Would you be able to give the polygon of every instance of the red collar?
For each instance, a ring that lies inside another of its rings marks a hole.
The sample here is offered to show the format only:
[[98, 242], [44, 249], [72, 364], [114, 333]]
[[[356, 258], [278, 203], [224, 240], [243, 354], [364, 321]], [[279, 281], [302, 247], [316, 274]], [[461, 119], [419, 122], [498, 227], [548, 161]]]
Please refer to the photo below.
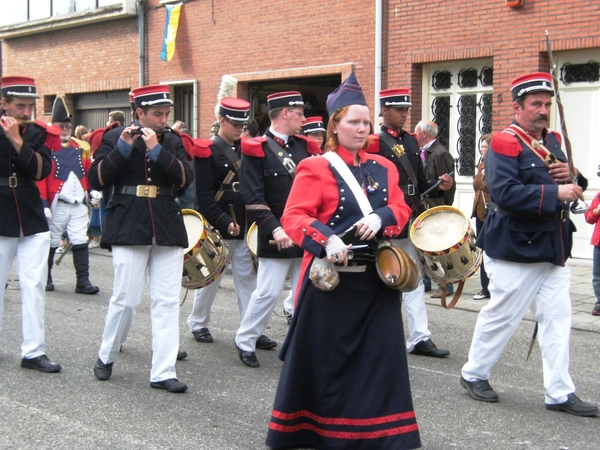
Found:
[[[336, 152], [345, 163], [350, 166], [354, 166], [354, 154], [339, 144]], [[361, 163], [364, 163], [365, 159], [365, 153], [361, 148], [358, 153]]]

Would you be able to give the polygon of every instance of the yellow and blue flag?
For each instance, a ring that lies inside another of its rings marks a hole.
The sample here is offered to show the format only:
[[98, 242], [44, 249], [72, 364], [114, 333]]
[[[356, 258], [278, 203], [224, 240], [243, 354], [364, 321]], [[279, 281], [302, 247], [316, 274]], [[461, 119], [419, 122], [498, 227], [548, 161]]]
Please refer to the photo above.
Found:
[[162, 51], [160, 56], [162, 60], [169, 61], [172, 59], [175, 49], [175, 42], [182, 3], [172, 5], [166, 5], [166, 20]]

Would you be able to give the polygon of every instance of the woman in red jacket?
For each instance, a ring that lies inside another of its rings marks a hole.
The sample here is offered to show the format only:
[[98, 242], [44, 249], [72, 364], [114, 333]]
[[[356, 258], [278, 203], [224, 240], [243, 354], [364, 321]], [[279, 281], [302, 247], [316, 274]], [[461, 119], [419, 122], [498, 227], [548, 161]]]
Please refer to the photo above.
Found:
[[[369, 110], [356, 78], [352, 75], [327, 98], [329, 118], [326, 155], [304, 159], [299, 165], [281, 224], [294, 242], [305, 250], [292, 323], [280, 355], [284, 362], [277, 391], [266, 443], [273, 448], [308, 447], [334, 449], [408, 449], [420, 447], [420, 439], [411, 396], [398, 291], [389, 288], [378, 276], [373, 258], [359, 258], [360, 248], [377, 248], [375, 236], [390, 238], [401, 232], [411, 214], [398, 185], [398, 173], [393, 164], [381, 156], [365, 153], [370, 126]], [[317, 260], [336, 263], [340, 283], [332, 290], [322, 291], [309, 278], [310, 266]], [[352, 244], [353, 255], [347, 252]]]
[[598, 221], [600, 217], [600, 193], [595, 196], [595, 197], [587, 212], [585, 212], [585, 218], [588, 223], [595, 224], [591, 242], [594, 247], [593, 252], [593, 273], [592, 284], [597, 300], [591, 314], [595, 316], [600, 316], [600, 227]]

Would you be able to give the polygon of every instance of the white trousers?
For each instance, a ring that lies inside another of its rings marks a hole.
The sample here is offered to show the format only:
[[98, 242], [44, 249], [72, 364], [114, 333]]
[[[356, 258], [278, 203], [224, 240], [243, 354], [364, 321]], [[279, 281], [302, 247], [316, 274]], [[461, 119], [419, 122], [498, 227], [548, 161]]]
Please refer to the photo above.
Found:
[[116, 361], [121, 346], [128, 336], [136, 310], [140, 303], [143, 289], [148, 281], [150, 291], [152, 332], [152, 367], [149, 382], [157, 382], [176, 377], [175, 365], [179, 344], [179, 309], [181, 281], [183, 265], [183, 249], [179, 247], [171, 247], [152, 245], [145, 246], [112, 246], [114, 278], [113, 295], [110, 300], [101, 347], [99, 353], [99, 359], [106, 364]]
[[72, 245], [86, 244], [88, 242], [87, 231], [89, 223], [89, 214], [87, 206], [81, 203], [76, 203], [72, 204], [60, 201], [57, 198], [52, 209], [52, 218], [49, 222], [51, 237], [50, 247], [57, 248], [60, 244], [61, 235], [66, 231]]
[[[253, 267], [252, 256], [245, 239], [240, 240], [226, 240], [229, 249], [229, 253], [232, 269], [232, 273], [237, 300], [238, 310], [241, 322], [248, 305], [252, 293], [256, 288], [256, 281], [257, 277]], [[187, 320], [188, 328], [192, 331], [207, 327], [210, 321], [211, 308], [214, 302], [223, 277], [221, 275], [217, 280], [205, 287], [194, 291], [194, 300], [193, 309]]]
[[546, 403], [551, 404], [567, 402], [567, 395], [574, 392], [575, 388], [569, 373], [569, 346], [571, 322], [570, 276], [571, 272], [568, 266], [563, 267], [548, 263], [517, 263], [490, 258], [484, 252], [484, 264], [490, 280], [489, 287], [491, 298], [487, 305], [482, 308], [477, 320], [467, 363], [462, 367], [462, 376], [468, 381], [479, 379], [488, 380], [491, 371], [529, 308], [539, 324], [538, 338], [543, 360], [543, 375]]
[[50, 232], [44, 232], [24, 237], [15, 238], [0, 236], [0, 334], [1, 336], [5, 286], [9, 276], [15, 256], [17, 257], [17, 269], [22, 301], [22, 326], [23, 342], [21, 348], [21, 358], [34, 358], [46, 353], [45, 346], [44, 316], [45, 302], [45, 288], [47, 273], [47, 263], [50, 240]]
[[273, 258], [259, 258], [257, 278], [257, 286], [252, 294], [246, 311], [235, 339], [237, 346], [244, 351], [255, 351], [256, 341], [265, 331], [281, 294], [283, 290], [286, 276], [290, 272], [292, 295], [294, 299], [300, 275], [302, 258], [279, 259]]
[[425, 289], [423, 279], [423, 266], [417, 251], [411, 239], [393, 239], [392, 244], [396, 247], [403, 249], [415, 260], [420, 273], [419, 283], [415, 291], [402, 293], [403, 302], [406, 312], [409, 331], [409, 335], [406, 344], [407, 349], [409, 352], [413, 350], [416, 344], [429, 339], [431, 335], [428, 325], [428, 320], [425, 299]]

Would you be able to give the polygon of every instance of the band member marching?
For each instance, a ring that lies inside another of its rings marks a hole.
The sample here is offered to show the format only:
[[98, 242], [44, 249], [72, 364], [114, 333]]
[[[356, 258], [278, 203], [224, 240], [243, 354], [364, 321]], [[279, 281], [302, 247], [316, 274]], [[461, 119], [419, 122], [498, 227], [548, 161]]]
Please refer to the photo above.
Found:
[[[411, 105], [409, 89], [388, 89], [380, 92], [379, 96], [383, 122], [380, 132], [373, 136], [369, 151], [383, 156], [394, 163], [400, 175], [399, 179], [400, 187], [405, 196], [407, 204], [413, 208], [412, 218], [419, 216], [419, 205], [420, 193], [424, 192], [433, 186], [437, 181], [425, 178], [423, 163], [419, 154], [419, 146], [416, 138], [403, 130]], [[408, 236], [409, 223], [399, 236], [393, 240], [393, 244], [409, 253], [413, 258], [420, 269], [421, 279], [418, 286], [414, 291], [403, 293], [403, 302], [406, 310], [408, 321], [409, 335], [406, 341], [407, 350], [412, 354], [434, 357], [446, 357], [451, 353], [447, 350], [439, 349], [430, 338], [431, 334], [429, 328], [425, 300], [425, 289], [423, 281], [423, 270], [421, 260], [414, 245]], [[453, 179], [446, 173], [440, 178], [442, 182], [438, 190], [434, 190], [431, 195], [440, 196], [453, 186]]]
[[[491, 372], [528, 309], [532, 312], [539, 325], [539, 342], [542, 352], [546, 409], [565, 412], [580, 416], [595, 416], [599, 407], [578, 399], [569, 371], [569, 345], [571, 326], [570, 269], [565, 263], [571, 251], [574, 226], [569, 217], [569, 202], [578, 201], [588, 182], [575, 168], [572, 174], [561, 146], [561, 135], [547, 129], [553, 94], [549, 73], [536, 72], [517, 77], [512, 84], [514, 122], [503, 132], [495, 134], [485, 157], [486, 178], [491, 200], [488, 204], [489, 213], [476, 244], [483, 249], [491, 299], [478, 316], [467, 363], [462, 368], [460, 383], [473, 399], [485, 402], [499, 402], [499, 397], [488, 382]], [[577, 178], [573, 184], [572, 175]]]
[[[330, 117], [327, 129], [327, 145], [325, 155], [301, 161], [282, 219], [284, 229], [304, 250], [301, 284], [297, 296], [293, 320], [280, 356], [284, 360], [266, 442], [270, 448], [373, 449], [411, 449], [420, 447], [419, 433], [410, 390], [399, 295], [379, 278], [374, 259], [358, 261], [356, 251], [351, 259], [347, 244], [369, 244], [377, 249], [376, 236], [390, 239], [402, 231], [411, 214], [398, 185], [398, 173], [393, 164], [381, 156], [365, 153], [370, 126], [369, 107], [353, 73], [327, 98], [327, 109]], [[324, 261], [334, 262], [340, 283], [331, 290], [322, 290], [311, 274], [313, 266]]]
[[110, 300], [102, 342], [94, 370], [95, 377], [106, 382], [111, 376], [114, 362], [128, 334], [146, 282], [149, 283], [153, 337], [152, 342], [152, 366], [150, 376], [150, 387], [176, 393], [184, 392], [188, 387], [176, 378], [175, 362], [178, 354], [179, 334], [179, 299], [183, 261], [183, 250], [187, 245], [187, 236], [180, 208], [174, 196], [182, 192], [193, 181], [193, 171], [186, 159], [186, 152], [181, 138], [167, 128], [170, 109], [173, 105], [167, 85], [153, 85], [132, 90], [135, 105], [136, 120], [129, 126], [115, 128], [105, 133], [89, 174], [90, 185], [99, 191], [112, 187], [112, 195], [107, 206], [106, 225], [103, 231], [103, 245], [112, 245], [113, 263], [115, 269], [113, 294]]
[[2, 104], [0, 115], [0, 332], [2, 318], [5, 287], [14, 259], [18, 255], [17, 267], [22, 301], [23, 342], [21, 348], [21, 367], [46, 372], [58, 372], [62, 369], [60, 365], [50, 361], [46, 355], [44, 322], [45, 294], [44, 288], [47, 274], [47, 260], [50, 242], [50, 234], [37, 182], [47, 177], [51, 169], [51, 160], [48, 145], [53, 148], [60, 147], [59, 133], [57, 129], [47, 130], [44, 122], [30, 121], [38, 98], [34, 78], [10, 76], [1, 78]]
[[[240, 321], [244, 316], [250, 297], [256, 286], [256, 276], [253, 266], [252, 255], [246, 241], [246, 215], [239, 182], [240, 160], [240, 136], [247, 121], [250, 105], [247, 101], [235, 98], [222, 98], [219, 104], [219, 132], [208, 141], [196, 139], [194, 149], [194, 163], [196, 196], [200, 212], [206, 220], [218, 230], [228, 245]], [[213, 343], [213, 338], [208, 327], [211, 309], [223, 277], [219, 277], [215, 282], [195, 291], [193, 309], [187, 321], [190, 330], [198, 342]]]
[[50, 249], [48, 259], [48, 272], [46, 286], [46, 291], [55, 291], [51, 273], [55, 254], [63, 234], [66, 231], [72, 246], [73, 261], [76, 273], [76, 285], [75, 292], [85, 294], [95, 294], [99, 292], [98, 286], [92, 285], [89, 279], [89, 252], [87, 232], [89, 223], [89, 212], [87, 204], [88, 194], [91, 198], [92, 205], [100, 205], [101, 193], [90, 189], [87, 174], [91, 165], [91, 160], [83, 155], [83, 143], [71, 137], [72, 123], [72, 116], [63, 96], [57, 96], [53, 106], [52, 123], [61, 129], [60, 139], [62, 144], [59, 150], [51, 152], [52, 160], [52, 170], [50, 175], [38, 184], [44, 204], [50, 227], [51, 237]]
[[304, 119], [304, 104], [301, 94], [297, 90], [273, 94], [267, 97], [271, 125], [264, 137], [242, 140], [241, 190], [248, 215], [248, 223], [256, 222], [258, 229], [258, 253], [259, 261], [256, 287], [237, 333], [235, 341], [239, 356], [243, 363], [250, 367], [260, 367], [255, 352], [256, 348], [270, 349], [278, 344], [270, 339], [261, 339], [284, 287], [286, 275], [290, 272], [291, 286], [294, 293], [299, 277], [302, 252], [283, 229], [280, 222], [288, 195], [292, 186], [296, 165], [305, 158], [322, 153], [315, 142], [299, 135]]

